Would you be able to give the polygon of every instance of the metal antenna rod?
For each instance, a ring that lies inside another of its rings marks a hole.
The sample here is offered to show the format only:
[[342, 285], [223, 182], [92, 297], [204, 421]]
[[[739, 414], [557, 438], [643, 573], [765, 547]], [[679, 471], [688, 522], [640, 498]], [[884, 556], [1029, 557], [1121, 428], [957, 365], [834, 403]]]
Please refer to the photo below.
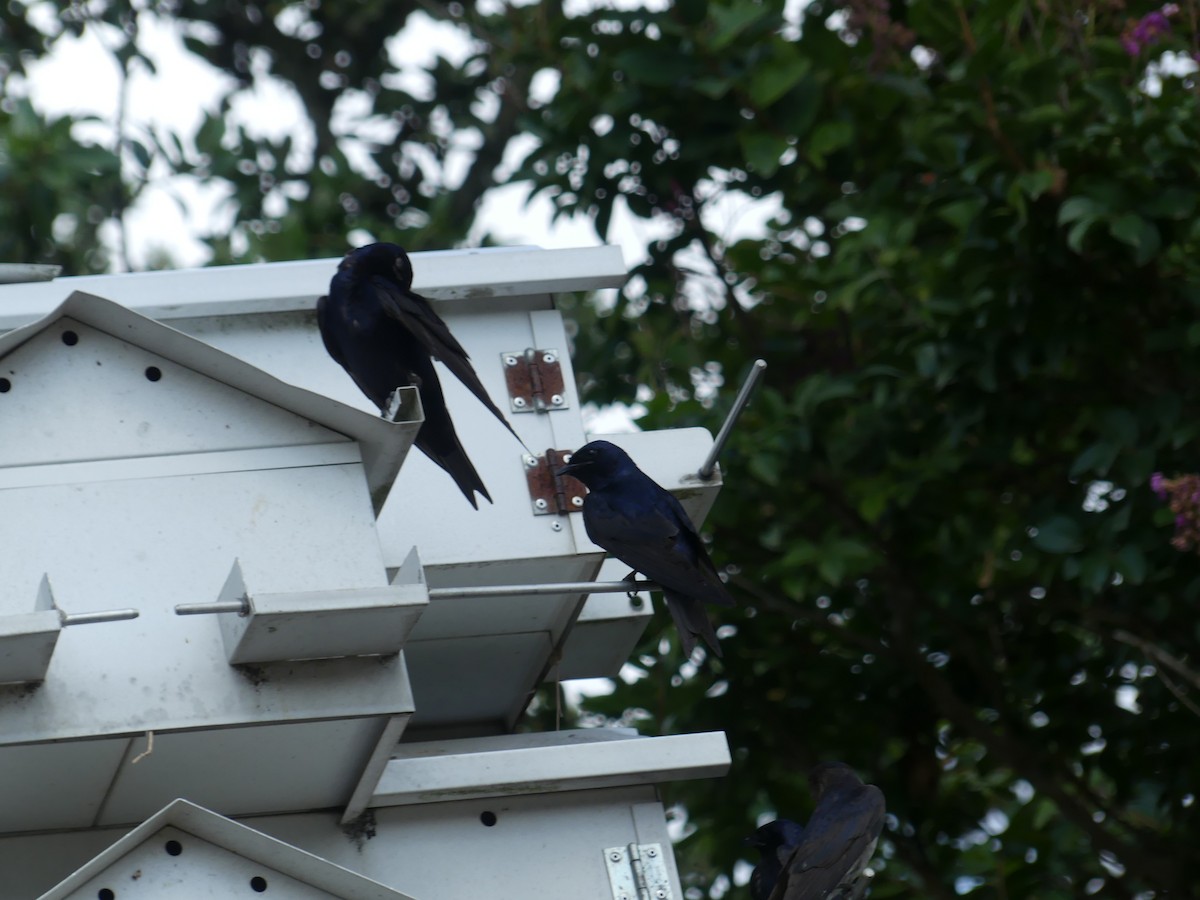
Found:
[[767, 366], [766, 361], [760, 358], [754, 362], [716, 438], [708, 456], [697, 474], [702, 480], [709, 480], [713, 476], [718, 458], [728, 440], [734, 425], [748, 402], [761, 377]]

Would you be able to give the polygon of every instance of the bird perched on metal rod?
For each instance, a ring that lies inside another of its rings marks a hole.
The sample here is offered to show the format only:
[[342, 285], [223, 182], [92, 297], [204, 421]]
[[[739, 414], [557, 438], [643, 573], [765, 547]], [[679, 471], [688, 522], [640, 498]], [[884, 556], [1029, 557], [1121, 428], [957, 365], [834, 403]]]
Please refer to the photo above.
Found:
[[816, 808], [805, 827], [783, 818], [761, 826], [746, 842], [759, 849], [762, 859], [751, 875], [751, 895], [754, 900], [856, 900], [864, 895], [870, 879], [863, 871], [873, 855], [886, 813], [884, 795], [877, 786], [864, 784], [848, 765], [832, 762], [816, 766], [808, 776]]
[[386, 419], [395, 419], [398, 387], [416, 386], [426, 418], [415, 440], [416, 446], [450, 475], [473, 506], [477, 509], [476, 492], [491, 502], [487, 489], [467, 456], [455, 431], [432, 360], [439, 359], [515, 437], [515, 431], [491, 400], [471, 364], [467, 353], [426, 299], [412, 290], [412, 265], [406, 252], [396, 244], [381, 242], [359, 247], [346, 255], [332, 279], [328, 295], [317, 300], [317, 321], [328, 354], [340, 364]]
[[675, 497], [642, 472], [624, 451], [607, 441], [597, 440], [577, 450], [558, 474], [570, 474], [590, 488], [583, 505], [583, 519], [589, 539], [663, 588], [665, 601], [678, 631], [684, 653], [690, 657], [699, 636], [720, 657], [720, 645], [702, 604], [734, 605], [692, 522]]

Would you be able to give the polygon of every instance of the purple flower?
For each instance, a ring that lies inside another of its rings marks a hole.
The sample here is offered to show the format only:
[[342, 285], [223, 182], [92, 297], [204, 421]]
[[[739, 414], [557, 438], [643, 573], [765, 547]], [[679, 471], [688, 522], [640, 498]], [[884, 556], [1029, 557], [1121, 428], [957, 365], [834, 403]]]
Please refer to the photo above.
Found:
[[1159, 498], [1164, 500], [1168, 497], [1164, 484], [1164, 475], [1160, 472], [1154, 472], [1150, 478], [1150, 488]]
[[1136, 22], [1130, 22], [1120, 37], [1121, 46], [1129, 56], [1137, 56], [1143, 50], [1157, 43], [1161, 37], [1169, 33], [1171, 29], [1169, 18], [1179, 12], [1179, 6], [1174, 3], [1167, 3], [1159, 10], [1150, 12]]
[[1177, 529], [1182, 529], [1187, 526], [1189, 521], [1188, 517], [1182, 514], [1177, 514], [1175, 518], [1175, 524]]

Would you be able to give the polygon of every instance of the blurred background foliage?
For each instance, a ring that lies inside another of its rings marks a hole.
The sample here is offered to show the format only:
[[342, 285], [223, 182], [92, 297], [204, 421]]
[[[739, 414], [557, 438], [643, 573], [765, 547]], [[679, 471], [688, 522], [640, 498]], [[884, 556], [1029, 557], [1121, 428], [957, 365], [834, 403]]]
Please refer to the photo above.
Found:
[[[843, 759], [885, 790], [889, 808], [874, 898], [1200, 897], [1197, 740], [1200, 736], [1199, 577], [1196, 556], [1171, 547], [1175, 518], [1148, 487], [1152, 475], [1195, 472], [1200, 396], [1200, 112], [1195, 78], [1199, 4], [1146, 5], [1118, 0], [819, 0], [809, 3], [697, 0], [650, 4], [405, 2], [9, 2], [0, 21], [0, 253], [6, 261], [59, 262], [75, 275], [128, 263], [124, 218], [148, 183], [186, 177], [223, 190], [230, 224], [203, 235], [215, 263], [339, 255], [349, 242], [389, 238], [416, 250], [462, 244], [488, 189], [523, 181], [565, 216], [588, 216], [603, 239], [620, 216], [645, 237], [644, 252], [615, 303], [572, 302], [578, 375], [590, 401], [641, 403], [643, 427], [718, 426], [751, 359], [766, 358], [769, 376], [722, 461], [729, 484], [704, 527], [742, 605], [722, 618], [725, 659], [682, 660], [665, 616], [658, 617], [613, 695], [587, 700], [581, 721], [635, 723], [645, 733], [725, 729], [735, 758], [728, 778], [666, 788], [685, 835], [677, 850], [689, 897], [747, 894], [730, 882], [759, 816], [807, 816], [806, 769], [821, 759]], [[27, 70], [66, 36], [97, 29], [123, 72], [154, 68], [138, 34], [149, 16], [175, 23], [190, 51], [228, 76], [198, 130], [182, 135], [120, 121], [107, 142], [74, 117], [47, 118], [29, 102]], [[268, 138], [230, 113], [263, 79], [276, 79], [303, 102], [294, 137]], [[407, 79], [388, 42], [416, 17], [452, 30], [466, 49]], [[739, 235], [727, 216], [730, 200], [751, 203], [765, 224]]]

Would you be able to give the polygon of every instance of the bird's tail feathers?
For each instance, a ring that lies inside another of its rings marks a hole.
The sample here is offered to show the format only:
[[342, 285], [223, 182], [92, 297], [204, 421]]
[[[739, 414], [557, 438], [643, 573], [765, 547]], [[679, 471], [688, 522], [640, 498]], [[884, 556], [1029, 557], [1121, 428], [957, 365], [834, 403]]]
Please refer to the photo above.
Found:
[[690, 657], [697, 643], [697, 637], [701, 638], [717, 657], [723, 656], [714, 628], [708, 618], [703, 606], [699, 601], [671, 592], [664, 592], [665, 602], [675, 624], [685, 656]]
[[424, 428], [414, 444], [433, 462], [449, 474], [462, 492], [475, 509], [479, 508], [475, 495], [477, 493], [483, 496], [489, 503], [494, 503], [481, 478], [463, 449], [455, 438], [455, 447], [442, 449], [431, 447], [428, 442], [422, 440]]

